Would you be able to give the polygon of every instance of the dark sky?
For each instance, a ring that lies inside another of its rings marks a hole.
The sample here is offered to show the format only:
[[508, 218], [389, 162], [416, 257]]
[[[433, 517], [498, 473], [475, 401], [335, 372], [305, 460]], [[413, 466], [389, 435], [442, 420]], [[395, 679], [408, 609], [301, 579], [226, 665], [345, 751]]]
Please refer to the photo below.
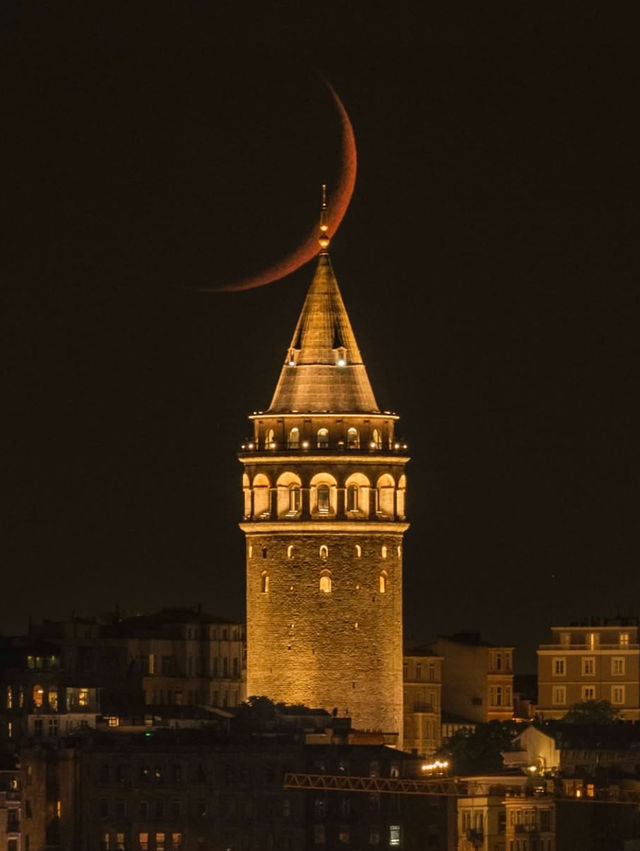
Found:
[[342, 97], [355, 129], [360, 165], [353, 201], [331, 249], [334, 266], [380, 407], [397, 411], [411, 451], [408, 504], [412, 522], [405, 546], [405, 633], [421, 638], [470, 628], [518, 648], [517, 667], [532, 671], [535, 645], [548, 639], [548, 626], [594, 615], [638, 614], [640, 589], [638, 523], [638, 279], [632, 266], [638, 229], [637, 54], [630, 21], [615, 20], [591, 3], [569, 13], [430, 10], [429, 4], [317, 4], [288, 16], [285, 4], [264, 4], [258, 14], [231, 4], [162, 4], [145, 15], [89, 4], [75, 14], [16, 3], [2, 18], [3, 133], [2, 307], [5, 513], [0, 632], [23, 630], [29, 613], [36, 619], [200, 602], [210, 611], [237, 619], [244, 616], [244, 571], [238, 446], [249, 430], [246, 415], [268, 405], [315, 264], [277, 283], [245, 293], [203, 293], [197, 289], [236, 280], [282, 257], [306, 235], [316, 218], [320, 183], [337, 181], [339, 129], [335, 110], [318, 74], [326, 75]]

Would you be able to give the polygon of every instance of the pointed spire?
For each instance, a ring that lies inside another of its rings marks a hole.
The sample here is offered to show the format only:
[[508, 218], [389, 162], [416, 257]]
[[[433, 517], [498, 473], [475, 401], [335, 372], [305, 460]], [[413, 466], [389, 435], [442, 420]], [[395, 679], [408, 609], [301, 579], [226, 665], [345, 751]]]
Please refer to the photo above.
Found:
[[323, 186], [322, 205], [320, 219], [320, 250], [317, 268], [302, 309], [269, 410], [270, 413], [299, 412], [372, 413], [379, 411], [343, 301], [328, 253], [329, 240], [326, 221], [326, 187]]

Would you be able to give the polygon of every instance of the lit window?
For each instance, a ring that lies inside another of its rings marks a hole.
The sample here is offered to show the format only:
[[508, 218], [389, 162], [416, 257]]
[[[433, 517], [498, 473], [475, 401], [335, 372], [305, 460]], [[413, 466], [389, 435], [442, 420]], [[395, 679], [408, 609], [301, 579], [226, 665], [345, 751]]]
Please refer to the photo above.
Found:
[[386, 559], [388, 554], [388, 550], [386, 545], [381, 546], [381, 558]]
[[599, 634], [595, 632], [589, 632], [586, 636], [586, 643], [589, 648], [593, 650], [598, 646], [599, 642]]
[[552, 663], [552, 672], [554, 676], [562, 676], [566, 675], [566, 661], [565, 657], [554, 657]]
[[116, 835], [116, 851], [125, 851], [125, 834], [122, 832], [117, 832]]
[[389, 846], [400, 846], [400, 825], [390, 825], [389, 830]]
[[55, 712], [58, 711], [58, 690], [56, 686], [51, 686], [48, 691], [48, 703], [51, 710]]
[[6, 705], [9, 710], [13, 707], [13, 690], [11, 685], [8, 685], [7, 688]]
[[330, 490], [329, 486], [325, 484], [320, 484], [317, 489], [317, 508], [320, 513], [328, 513], [330, 510]]
[[332, 582], [331, 575], [329, 571], [325, 571], [320, 575], [319, 588], [320, 592], [328, 594], [332, 592]]
[[287, 550], [287, 558], [290, 559], [293, 557], [293, 545], [288, 545]]
[[566, 705], [566, 686], [554, 686], [552, 690], [552, 703], [555, 705]]
[[625, 703], [625, 686], [621, 685], [612, 686], [611, 693], [611, 703], [616, 705], [620, 705]]
[[382, 446], [382, 437], [381, 433], [379, 429], [375, 428], [372, 435], [372, 443], [374, 444], [375, 448], [380, 449]]
[[628, 646], [629, 644], [629, 633], [620, 633], [619, 638], [619, 642], [621, 646]]
[[86, 708], [89, 704], [89, 690], [86, 688], [79, 688], [78, 691], [78, 705]]
[[149, 832], [140, 832], [138, 836], [138, 840], [139, 848], [143, 851], [148, 851], [149, 845]]
[[289, 432], [288, 443], [288, 448], [295, 449], [299, 448], [300, 442], [300, 432], [298, 428], [294, 426]]
[[382, 594], [386, 593], [388, 580], [388, 575], [385, 571], [381, 571], [379, 578], [379, 592]]
[[275, 437], [273, 428], [266, 431], [265, 444], [265, 448], [275, 448]]
[[289, 492], [289, 512], [298, 512], [301, 507], [301, 490], [299, 486], [295, 485], [290, 487]]
[[166, 845], [166, 834], [163, 832], [156, 832], [155, 837], [155, 845], [156, 851], [165, 851]]
[[356, 558], [361, 558], [362, 554], [362, 549], [360, 545], [356, 543], [355, 548], [355, 554]]
[[261, 575], [261, 593], [268, 593], [269, 589], [269, 576], [267, 572], [263, 571]]
[[625, 657], [612, 657], [611, 662], [611, 671], [612, 675], [625, 675]]
[[329, 444], [329, 433], [327, 428], [320, 428], [317, 433], [317, 448], [328, 448]]
[[319, 550], [319, 554], [321, 559], [327, 559], [328, 557], [328, 547], [325, 545], [321, 545]]
[[347, 430], [347, 444], [348, 448], [359, 448], [359, 435], [357, 429], [352, 427]]
[[176, 851], [182, 847], [183, 841], [183, 834], [180, 832], [173, 832], [171, 835], [171, 847]]
[[103, 832], [101, 839], [101, 845], [102, 851], [110, 851], [110, 834], [107, 832]]
[[33, 704], [35, 708], [41, 708], [43, 704], [44, 694], [44, 688], [40, 685], [36, 684], [33, 688]]

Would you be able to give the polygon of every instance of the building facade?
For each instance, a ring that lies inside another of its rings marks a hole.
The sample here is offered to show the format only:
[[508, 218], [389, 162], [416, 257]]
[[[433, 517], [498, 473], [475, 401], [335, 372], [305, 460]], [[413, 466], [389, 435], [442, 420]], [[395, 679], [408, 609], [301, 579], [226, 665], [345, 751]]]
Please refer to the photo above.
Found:
[[573, 704], [594, 700], [608, 700], [622, 720], [640, 720], [640, 650], [638, 621], [634, 619], [591, 619], [590, 623], [552, 628], [552, 643], [540, 646], [538, 650], [538, 716], [544, 719], [561, 719]]
[[429, 646], [405, 648], [403, 675], [404, 685], [404, 727], [403, 746], [405, 750], [423, 756], [432, 756], [441, 745], [441, 701], [442, 679], [442, 657], [435, 655]]
[[264, 695], [277, 701], [315, 706], [352, 717], [355, 728], [381, 730], [402, 736], [402, 546], [405, 529], [406, 447], [394, 434], [398, 417], [377, 405], [325, 247], [320, 254], [315, 275], [305, 301], [269, 408], [250, 417], [254, 432], [239, 454], [243, 469], [244, 517], [240, 525], [246, 536], [247, 616], [247, 695]]
[[443, 658], [443, 683], [442, 702], [443, 714], [456, 716], [458, 726], [465, 726], [465, 722], [482, 723], [494, 720], [511, 720], [513, 715], [513, 646], [499, 646], [483, 641], [478, 633], [459, 633], [451, 636], [439, 636], [433, 646], [436, 653]]

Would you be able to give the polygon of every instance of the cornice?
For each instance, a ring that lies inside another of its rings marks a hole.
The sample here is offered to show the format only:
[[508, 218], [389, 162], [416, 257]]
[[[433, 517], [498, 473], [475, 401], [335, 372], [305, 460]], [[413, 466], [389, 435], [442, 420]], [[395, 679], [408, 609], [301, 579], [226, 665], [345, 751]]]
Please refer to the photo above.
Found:
[[404, 533], [410, 526], [409, 522], [387, 521], [374, 522], [360, 521], [342, 521], [328, 520], [326, 521], [243, 521], [238, 524], [241, 530], [247, 534], [274, 533], [292, 535], [298, 535], [308, 533], [325, 533], [351, 535], [355, 532], [363, 534], [380, 533]]

